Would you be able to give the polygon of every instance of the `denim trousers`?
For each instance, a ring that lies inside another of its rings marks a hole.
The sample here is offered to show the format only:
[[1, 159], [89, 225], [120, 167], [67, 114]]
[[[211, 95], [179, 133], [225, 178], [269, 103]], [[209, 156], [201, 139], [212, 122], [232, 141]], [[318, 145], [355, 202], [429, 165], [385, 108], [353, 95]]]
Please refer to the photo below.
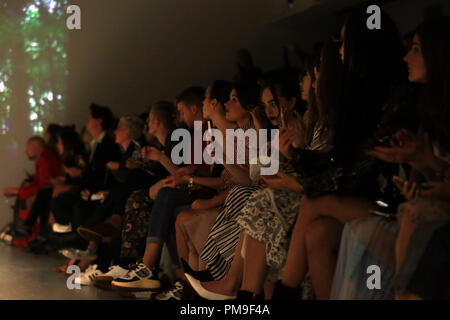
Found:
[[154, 201], [149, 220], [149, 226], [146, 243], [156, 243], [163, 244], [169, 241], [171, 237], [175, 235], [175, 224], [176, 218], [180, 211], [175, 209], [181, 206], [190, 205], [194, 200], [187, 191], [168, 187], [165, 187], [160, 190], [155, 200]]

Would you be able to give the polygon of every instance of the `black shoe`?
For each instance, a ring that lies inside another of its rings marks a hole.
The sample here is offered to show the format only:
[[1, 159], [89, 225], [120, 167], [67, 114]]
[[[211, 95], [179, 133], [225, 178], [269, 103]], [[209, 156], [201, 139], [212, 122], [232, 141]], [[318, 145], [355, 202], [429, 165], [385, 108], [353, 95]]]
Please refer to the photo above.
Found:
[[238, 293], [236, 300], [238, 300], [253, 301], [254, 299], [255, 294], [252, 292], [247, 291], [243, 290], [240, 290]]
[[42, 253], [46, 254], [56, 250], [49, 240], [45, 237], [39, 235], [34, 240], [29, 242], [28, 245], [28, 250], [31, 252], [39, 254]]
[[212, 277], [212, 276], [210, 272], [208, 270], [198, 271], [192, 270], [188, 263], [182, 259], [181, 258], [182, 265], [185, 272], [193, 277], [198, 280], [202, 282], [207, 282], [216, 280]]
[[15, 237], [18, 238], [27, 238], [31, 236], [32, 234], [32, 232], [31, 227], [28, 226], [24, 224], [21, 225], [16, 227], [15, 232]]
[[83, 250], [86, 249], [88, 242], [80, 237], [76, 232], [72, 232], [68, 233], [64, 233], [60, 234], [56, 233], [53, 233], [49, 235], [49, 239], [54, 246], [58, 249], [71, 248], [79, 249]]
[[301, 294], [299, 288], [293, 288], [286, 286], [280, 281], [278, 281], [275, 286], [272, 298], [272, 300], [300, 300]]

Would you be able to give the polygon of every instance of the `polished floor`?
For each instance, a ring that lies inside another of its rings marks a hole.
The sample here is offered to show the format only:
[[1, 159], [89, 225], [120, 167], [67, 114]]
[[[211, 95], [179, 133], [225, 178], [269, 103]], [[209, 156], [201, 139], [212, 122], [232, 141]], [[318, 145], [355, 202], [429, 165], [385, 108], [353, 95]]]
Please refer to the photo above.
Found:
[[9, 246], [0, 241], [0, 299], [3, 300], [95, 300], [102, 300], [121, 299], [116, 292], [104, 291], [91, 286], [83, 286], [79, 289], [70, 290], [67, 286], [67, 278], [62, 274], [55, 272], [54, 268], [63, 264], [67, 261], [64, 257], [56, 255], [37, 255], [28, 252], [23, 249]]

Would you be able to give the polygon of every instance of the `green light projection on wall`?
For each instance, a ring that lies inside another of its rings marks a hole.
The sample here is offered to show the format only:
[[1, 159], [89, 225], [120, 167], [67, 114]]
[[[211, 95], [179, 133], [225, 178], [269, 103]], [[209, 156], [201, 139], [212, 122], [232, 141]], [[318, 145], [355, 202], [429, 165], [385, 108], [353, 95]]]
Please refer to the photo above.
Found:
[[[0, 0], [0, 134], [7, 134], [11, 128], [11, 123], [14, 119], [12, 112], [14, 102], [22, 101], [28, 106], [26, 110], [33, 134], [42, 134], [44, 130], [44, 125], [58, 118], [58, 114], [64, 109], [66, 79], [68, 75], [66, 46], [67, 42], [66, 16], [65, 12], [68, 5], [68, 0]], [[20, 85], [10, 80], [16, 75], [13, 73], [19, 73]], [[14, 95], [21, 97], [14, 100]]]

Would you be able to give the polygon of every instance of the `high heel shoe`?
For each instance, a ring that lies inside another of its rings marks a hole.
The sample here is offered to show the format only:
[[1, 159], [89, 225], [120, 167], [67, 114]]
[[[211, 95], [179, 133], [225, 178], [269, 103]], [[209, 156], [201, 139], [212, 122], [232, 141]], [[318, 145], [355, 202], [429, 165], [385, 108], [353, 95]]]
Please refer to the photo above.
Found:
[[293, 288], [286, 286], [280, 281], [279, 280], [276, 284], [271, 300], [300, 300], [301, 294], [301, 292], [299, 292], [299, 288]]
[[202, 282], [207, 282], [216, 280], [212, 277], [212, 276], [208, 270], [197, 271], [193, 270], [185, 260], [181, 259], [183, 269], [186, 271], [184, 272], [190, 275], [194, 278]]
[[209, 291], [203, 287], [199, 280], [198, 280], [194, 278], [190, 275], [186, 273], [185, 274], [185, 275], [190, 284], [200, 297], [201, 297], [208, 300], [232, 300], [236, 299], [236, 296], [228, 296], [216, 293]]

